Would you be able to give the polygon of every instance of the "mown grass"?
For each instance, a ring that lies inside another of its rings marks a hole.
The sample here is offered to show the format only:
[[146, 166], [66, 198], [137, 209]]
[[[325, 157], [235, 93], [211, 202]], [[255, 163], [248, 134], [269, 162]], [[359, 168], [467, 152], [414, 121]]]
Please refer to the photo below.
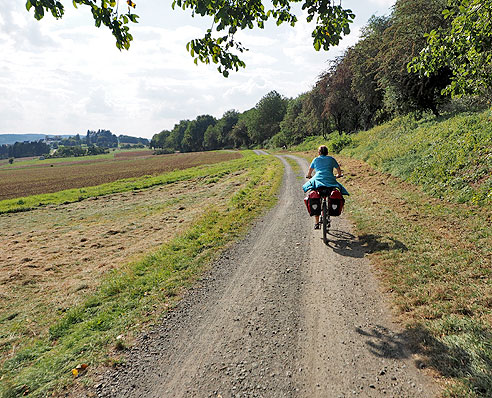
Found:
[[51, 158], [40, 160], [39, 157], [35, 159], [24, 160], [20, 160], [14, 159], [14, 162], [12, 164], [6, 163], [0, 166], [0, 168], [16, 168], [20, 166], [24, 167], [33, 165], [34, 166], [50, 164], [65, 163], [72, 163], [102, 160], [110, 160], [114, 159], [115, 154], [123, 151], [115, 151], [107, 154], [94, 155], [75, 157]]
[[[232, 163], [222, 162], [215, 164], [194, 167], [154, 176], [147, 175], [142, 177], [123, 179], [108, 183], [88, 187], [71, 189], [55, 192], [4, 200], [0, 201], [0, 214], [13, 212], [26, 211], [44, 205], [56, 205], [80, 201], [91, 197], [95, 197], [104, 195], [148, 188], [157, 185], [163, 185], [193, 178], [213, 178], [229, 172], [233, 169], [241, 168], [243, 165], [241, 158], [231, 162]], [[245, 151], [244, 156], [249, 159], [254, 155], [252, 151]]]
[[[382, 278], [386, 288], [392, 294], [398, 310], [407, 326], [408, 336], [413, 342], [414, 353], [423, 355], [425, 364], [454, 382], [446, 387], [443, 396], [456, 398], [489, 397], [492, 392], [492, 278], [491, 258], [492, 248], [492, 229], [489, 224], [484, 224], [485, 212], [462, 206], [449, 206], [444, 203], [433, 202], [421, 192], [410, 191], [396, 183], [378, 191], [369, 191], [350, 183], [351, 200], [350, 215], [355, 220], [360, 238], [373, 253], [371, 258], [382, 272]], [[374, 196], [382, 199], [374, 204]]]
[[[83, 303], [72, 308], [53, 321], [47, 335], [34, 338], [12, 358], [6, 361], [0, 373], [2, 398], [27, 395], [34, 397], [44, 397], [71, 383], [72, 378], [71, 371], [77, 364], [86, 363], [92, 368], [103, 362], [112, 360], [107, 354], [112, 348], [125, 347], [117, 338], [120, 334], [134, 330], [143, 323], [157, 319], [160, 313], [173, 304], [184, 288], [191, 285], [207, 267], [211, 260], [230, 242], [243, 233], [249, 222], [267, 207], [273, 204], [282, 178], [281, 162], [268, 157], [258, 157], [248, 154], [243, 158], [226, 163], [232, 169], [240, 167], [248, 169], [248, 183], [232, 197], [226, 210], [221, 212], [214, 208], [204, 209], [204, 215], [187, 231], [142, 260], [128, 264], [105, 277], [96, 293], [87, 297]], [[209, 168], [197, 168], [191, 172], [194, 176], [201, 175], [211, 179], [214, 170], [224, 172], [224, 165]], [[171, 177], [185, 179], [185, 174], [181, 172]]]
[[289, 157], [285, 157], [286, 160], [292, 169], [297, 179], [304, 179], [303, 171], [300, 166], [295, 159], [293, 159]]
[[149, 148], [133, 148], [131, 149], [112, 149], [108, 154], [93, 155], [74, 157], [48, 158], [41, 160], [37, 157], [34, 159], [25, 160], [19, 159], [14, 159], [14, 162], [11, 164], [6, 160], [0, 163], [0, 168], [15, 168], [19, 166], [28, 166], [33, 165], [35, 166], [40, 165], [62, 163], [74, 163], [91, 161], [98, 160], [110, 160], [114, 159], [117, 154], [132, 152], [149, 151]]

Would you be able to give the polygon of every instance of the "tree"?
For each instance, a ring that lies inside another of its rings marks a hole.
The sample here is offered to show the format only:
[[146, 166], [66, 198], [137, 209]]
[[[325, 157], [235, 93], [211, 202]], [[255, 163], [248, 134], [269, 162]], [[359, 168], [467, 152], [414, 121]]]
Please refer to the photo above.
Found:
[[460, 96], [464, 94], [482, 94], [492, 87], [492, 0], [449, 0], [448, 7], [443, 12], [443, 17], [450, 21], [450, 25], [433, 29], [427, 36], [427, 46], [407, 65], [410, 71], [420, 72], [425, 77], [431, 76], [444, 67], [450, 68], [452, 75], [448, 86], [444, 89], [444, 93]]
[[439, 115], [439, 105], [448, 99], [440, 93], [449, 83], [450, 71], [445, 65], [427, 76], [420, 76], [415, 73], [410, 73], [407, 68], [408, 63], [426, 46], [425, 34], [433, 29], [445, 27], [447, 23], [444, 18], [442, 12], [446, 4], [446, 0], [397, 0], [391, 18], [391, 24], [384, 32], [381, 38], [382, 44], [378, 56], [380, 63], [378, 75], [379, 84], [385, 89], [385, 106], [396, 113], [407, 113], [413, 111], [431, 110], [435, 115]]
[[260, 100], [250, 114], [248, 122], [248, 133], [252, 142], [256, 144], [262, 144], [268, 140], [280, 131], [280, 123], [283, 119], [286, 111], [288, 100], [275, 91], [271, 91]]
[[284, 118], [280, 124], [280, 132], [273, 137], [270, 142], [275, 147], [288, 146], [298, 144], [304, 140], [307, 136], [316, 135], [321, 131], [319, 123], [317, 123], [316, 116], [313, 114], [308, 100], [309, 96], [308, 94], [303, 94], [289, 101]]
[[[76, 9], [80, 5], [85, 5], [90, 7], [96, 27], [100, 27], [102, 23], [110, 29], [116, 40], [116, 46], [120, 49], [128, 49], [133, 38], [129, 31], [128, 22], [137, 23], [138, 15], [132, 13], [131, 9], [135, 8], [135, 4], [131, 0], [127, 0], [128, 8], [126, 13], [120, 13], [118, 8], [119, 2], [115, 0], [72, 0], [73, 5]], [[29, 12], [32, 8], [34, 11], [34, 16], [38, 21], [44, 17], [45, 11], [50, 13], [57, 19], [63, 18], [64, 12], [64, 6], [61, 1], [55, 0], [26, 0], [26, 8]]]
[[176, 151], [183, 151], [182, 143], [185, 131], [187, 130], [188, 126], [191, 122], [188, 120], [182, 120], [174, 126], [171, 132], [165, 142], [165, 146], [163, 147], [168, 147], [173, 149]]
[[14, 142], [14, 145], [8, 145], [8, 157], [16, 158], [25, 157], [45, 155], [49, 153], [50, 149], [49, 145], [43, 142], [43, 140], [37, 141]]
[[196, 151], [200, 151], [204, 149], [203, 144], [204, 136], [205, 132], [210, 125], [215, 125], [216, 120], [213, 116], [209, 115], [201, 115], [194, 120], [189, 123], [184, 133], [183, 138], [181, 144], [183, 151], [187, 152]]
[[323, 112], [324, 110], [324, 100], [325, 96], [321, 87], [318, 81], [314, 88], [308, 93], [304, 106], [306, 108], [306, 112], [311, 116], [308, 120], [308, 124], [306, 128], [313, 133], [309, 135], [318, 135], [321, 133], [326, 139], [326, 134], [328, 130], [328, 126], [329, 122], [326, 118]]
[[154, 135], [151, 140], [150, 143], [150, 147], [153, 148], [166, 148], [166, 145], [168, 145], [169, 135], [170, 137], [171, 132], [167, 130], [164, 130], [159, 133]]
[[[330, 46], [339, 44], [341, 37], [350, 33], [349, 25], [355, 17], [352, 11], [341, 6], [341, 0], [275, 0], [264, 3], [260, 0], [241, 1], [237, 0], [174, 0], [171, 6], [191, 10], [192, 16], [213, 17], [213, 26], [207, 30], [203, 38], [193, 39], [186, 45], [195, 63], [199, 62], [219, 64], [218, 71], [227, 77], [230, 70], [246, 66], [237, 54], [247, 49], [234, 37], [239, 30], [258, 28], [263, 29], [266, 21], [272, 19], [279, 25], [286, 22], [294, 27], [298, 19], [292, 8], [297, 3], [301, 3], [301, 7], [307, 14], [306, 18], [308, 22], [315, 21], [316, 26], [312, 33], [314, 47], [317, 51], [321, 49], [328, 50]], [[119, 12], [117, 0], [72, 0], [74, 6], [83, 5], [90, 7], [96, 26], [106, 25], [116, 38], [116, 46], [120, 49], [128, 49], [133, 38], [129, 32], [129, 22], [136, 23], [138, 16], [131, 11], [137, 5], [131, 0], [127, 0], [128, 7], [123, 14]], [[26, 5], [27, 11], [34, 9], [34, 15], [37, 20], [43, 18], [45, 11], [50, 13], [57, 19], [63, 17], [64, 11], [63, 0], [27, 0]]]
[[239, 118], [238, 122], [234, 126], [231, 131], [230, 136], [233, 142], [234, 147], [237, 148], [245, 147], [249, 147], [250, 143], [248, 132], [247, 122], [243, 116], [244, 112]]
[[232, 138], [230, 135], [232, 129], [236, 124], [238, 122], [239, 114], [236, 110], [230, 110], [225, 112], [221, 119], [219, 119], [215, 125], [210, 125], [205, 132], [203, 142], [203, 148], [209, 150], [230, 147], [234, 146]]
[[337, 131], [341, 134], [344, 132], [351, 132], [359, 129], [360, 106], [352, 90], [352, 72], [350, 66], [350, 48], [345, 55], [333, 61], [330, 68], [320, 79], [317, 84], [320, 88], [320, 92], [324, 95], [324, 106], [322, 116], [326, 119], [331, 118]]
[[118, 138], [118, 143], [121, 144], [141, 144], [145, 146], [149, 146], [149, 140], [145, 138], [136, 137], [125, 135], [119, 135]]
[[379, 63], [378, 55], [381, 47], [381, 38], [384, 32], [391, 24], [391, 17], [378, 17], [374, 16], [369, 19], [368, 23], [361, 31], [361, 38], [346, 56], [350, 56], [350, 68], [352, 72], [352, 84], [351, 88], [360, 106], [360, 114], [362, 126], [365, 130], [371, 128], [374, 124], [387, 118], [384, 108], [384, 88], [379, 83], [378, 77]]
[[204, 134], [203, 143], [203, 148], [207, 150], [211, 150], [218, 149], [220, 146], [220, 132], [218, 127], [217, 124], [215, 125], [209, 125], [207, 129]]

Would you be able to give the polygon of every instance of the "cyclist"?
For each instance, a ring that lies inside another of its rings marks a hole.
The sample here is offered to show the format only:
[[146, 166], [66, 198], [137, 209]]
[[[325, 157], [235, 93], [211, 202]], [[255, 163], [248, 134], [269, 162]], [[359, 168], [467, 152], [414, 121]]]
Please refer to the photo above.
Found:
[[[321, 145], [318, 149], [318, 154], [319, 156], [313, 159], [306, 177], [310, 180], [304, 184], [303, 187], [304, 192], [317, 189], [319, 187], [334, 187], [339, 188], [342, 195], [349, 195], [346, 189], [335, 179], [343, 176], [342, 171], [337, 161], [332, 156], [328, 156], [328, 149], [325, 145]], [[320, 229], [319, 215], [315, 215], [315, 229]], [[337, 171], [337, 175], [332, 174], [334, 169]], [[313, 172], [315, 173], [313, 177]]]

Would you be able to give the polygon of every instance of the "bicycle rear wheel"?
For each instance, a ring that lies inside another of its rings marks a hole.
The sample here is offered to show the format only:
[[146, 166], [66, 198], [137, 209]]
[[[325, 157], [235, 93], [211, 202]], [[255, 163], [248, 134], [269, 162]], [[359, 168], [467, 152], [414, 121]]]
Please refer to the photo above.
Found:
[[323, 240], [325, 244], [328, 243], [327, 233], [328, 233], [329, 224], [327, 207], [326, 200], [323, 200], [322, 205], [322, 224], [323, 236]]

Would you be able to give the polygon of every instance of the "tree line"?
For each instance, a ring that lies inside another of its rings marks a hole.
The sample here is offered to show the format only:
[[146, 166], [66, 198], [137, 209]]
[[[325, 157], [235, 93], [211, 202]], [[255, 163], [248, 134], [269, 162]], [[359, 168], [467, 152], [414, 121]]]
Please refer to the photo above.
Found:
[[[286, 98], [275, 91], [268, 93], [253, 108], [242, 113], [234, 110], [227, 111], [218, 121], [211, 115], [202, 115], [193, 120], [182, 120], [171, 130], [165, 130], [153, 136], [151, 146], [164, 152], [181, 151], [195, 151], [225, 148], [251, 147], [259, 145], [279, 147], [293, 145], [303, 141], [308, 136], [326, 134], [336, 131], [342, 134], [369, 128], [398, 116], [413, 113], [418, 117], [427, 111], [438, 117], [443, 110], [449, 108], [453, 92], [450, 88], [456, 80], [456, 74], [451, 65], [443, 62], [428, 73], [421, 73], [418, 69], [423, 57], [429, 50], [429, 32], [446, 32], [452, 30], [454, 20], [448, 17], [454, 6], [447, 0], [397, 0], [390, 15], [381, 17], [373, 16], [362, 30], [359, 41], [341, 56], [331, 62], [328, 68], [320, 74], [315, 85], [310, 91], [295, 98]], [[490, 91], [480, 92], [484, 104], [490, 97]], [[466, 94], [478, 94], [477, 90], [468, 90]]]
[[24, 157], [39, 156], [47, 154], [50, 150], [50, 146], [42, 140], [38, 141], [26, 142], [17, 142], [12, 145], [4, 144], [0, 146], [0, 159], [15, 158]]
[[33, 141], [17, 142], [12, 145], [5, 144], [0, 146], [0, 159], [39, 156], [64, 157], [72, 157], [92, 155], [107, 153], [108, 148], [124, 147], [125, 148], [149, 146], [149, 139], [122, 135], [117, 136], [109, 130], [100, 129], [96, 131], [88, 130], [85, 136], [78, 134], [67, 138], [57, 137], [47, 138], [43, 140]]

